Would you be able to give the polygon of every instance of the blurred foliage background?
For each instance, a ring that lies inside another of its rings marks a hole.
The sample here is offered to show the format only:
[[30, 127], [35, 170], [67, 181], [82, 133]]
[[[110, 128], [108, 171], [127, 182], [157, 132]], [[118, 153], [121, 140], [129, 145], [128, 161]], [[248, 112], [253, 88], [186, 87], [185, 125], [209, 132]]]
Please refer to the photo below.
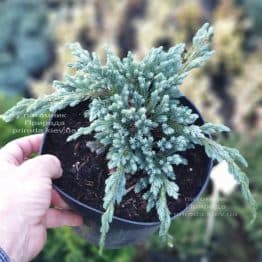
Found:
[[[250, 215], [249, 211], [242, 201], [238, 186], [229, 194], [220, 193], [219, 205], [226, 209], [225, 213], [215, 216], [210, 236], [206, 239], [208, 219], [210, 215], [214, 191], [214, 184], [210, 182], [202, 201], [194, 206], [195, 215], [187, 215], [177, 218], [173, 223], [169, 243], [161, 243], [158, 238], [154, 237], [143, 245], [105, 252], [102, 257], [98, 255], [96, 247], [89, 244], [74, 233], [72, 229], [66, 228], [50, 231], [45, 249], [35, 260], [43, 262], [63, 261], [70, 262], [92, 261], [141, 262], [189, 261], [262, 262], [262, 256], [262, 123], [262, 0], [168, 0], [164, 1], [152, 0], [38, 0], [0, 0], [0, 114], [10, 107], [21, 97], [37, 97], [52, 92], [52, 80], [61, 79], [66, 71], [66, 66], [72, 59], [65, 43], [79, 41], [84, 48], [97, 52], [103, 57], [103, 46], [108, 43], [122, 58], [131, 49], [139, 59], [153, 46], [162, 46], [166, 49], [181, 41], [190, 42], [194, 33], [204, 22], [208, 21], [213, 24], [215, 33], [213, 44], [216, 54], [203, 69], [193, 72], [182, 86], [184, 92], [199, 108], [206, 120], [218, 123], [225, 123], [232, 128], [233, 134], [229, 137], [220, 138], [226, 144], [239, 148], [249, 163], [248, 171], [252, 190], [258, 203], [258, 216], [254, 226], [248, 226]], [[0, 146], [15, 138], [43, 130], [46, 119], [37, 119], [31, 122], [25, 119], [20, 119], [10, 124], [0, 122]]]

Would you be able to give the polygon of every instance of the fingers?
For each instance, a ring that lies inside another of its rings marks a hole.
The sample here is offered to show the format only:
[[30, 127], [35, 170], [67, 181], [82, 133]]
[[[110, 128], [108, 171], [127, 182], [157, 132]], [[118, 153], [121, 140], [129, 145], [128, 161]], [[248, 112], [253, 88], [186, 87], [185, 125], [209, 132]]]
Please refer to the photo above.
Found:
[[72, 227], [76, 226], [80, 226], [83, 224], [83, 220], [82, 217], [72, 211], [57, 209], [50, 208], [47, 212], [46, 219], [46, 227], [49, 228], [54, 228], [66, 226], [72, 226]]
[[36, 134], [38, 135], [33, 135], [17, 139], [9, 143], [3, 147], [0, 151], [0, 160], [3, 160], [11, 164], [18, 165], [19, 165], [24, 162], [24, 160], [28, 157], [33, 153], [39, 151], [41, 143], [43, 138], [43, 134]]
[[56, 207], [59, 208], [67, 210], [71, 209], [70, 208], [63, 200], [57, 192], [57, 190], [56, 192], [53, 188], [52, 193], [52, 197], [51, 204]]
[[57, 157], [56, 157], [52, 155], [42, 155], [29, 160], [28, 160], [22, 164], [19, 168], [21, 169], [21, 171], [27, 174], [35, 174], [41, 176], [50, 177], [48, 178], [55, 179], [61, 177], [63, 172], [61, 166], [60, 162]]

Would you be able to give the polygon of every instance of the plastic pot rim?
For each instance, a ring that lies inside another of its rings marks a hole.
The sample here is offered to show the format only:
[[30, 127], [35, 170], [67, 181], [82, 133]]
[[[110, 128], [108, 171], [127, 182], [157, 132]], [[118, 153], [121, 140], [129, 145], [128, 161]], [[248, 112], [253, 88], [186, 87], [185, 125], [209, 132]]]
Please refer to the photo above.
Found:
[[[187, 211], [200, 197], [206, 188], [209, 181], [209, 177], [213, 164], [213, 160], [209, 158], [208, 164], [207, 177], [201, 189], [197, 195], [187, 207], [170, 218], [173, 220]], [[73, 202], [75, 204], [94, 212], [100, 215], [102, 215], [104, 212], [98, 209], [92, 207], [86, 204], [85, 204], [71, 196], [67, 193], [60, 189], [57, 185], [53, 184], [53, 188], [57, 191], [64, 197], [68, 199]], [[120, 221], [126, 223], [135, 225], [148, 226], [155, 226], [160, 225], [160, 221], [152, 222], [143, 222], [135, 221], [123, 218], [117, 216], [113, 216], [113, 220]], [[48, 128], [50, 124], [55, 113], [54, 114], [53, 113], [49, 119], [49, 120], [45, 129], [44, 135], [40, 149], [39, 154], [41, 155], [42, 153], [47, 134], [48, 134]], [[204, 120], [201, 114], [195, 106], [186, 96], [182, 96], [181, 98], [185, 99], [190, 105], [197, 113], [202, 121], [204, 121]]]

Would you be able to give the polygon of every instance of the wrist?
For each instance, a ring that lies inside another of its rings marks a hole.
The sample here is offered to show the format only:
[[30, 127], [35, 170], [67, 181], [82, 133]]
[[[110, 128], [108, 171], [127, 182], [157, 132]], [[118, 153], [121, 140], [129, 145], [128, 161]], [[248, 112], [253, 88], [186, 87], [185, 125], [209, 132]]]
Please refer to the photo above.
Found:
[[[9, 253], [11, 252], [7, 252], [7, 248], [8, 249], [4, 243], [1, 243], [1, 239], [0, 241], [0, 262], [7, 262], [11, 261], [10, 257], [8, 253]], [[1, 237], [2, 239], [2, 236]]]
[[17, 208], [10, 203], [7, 207], [6, 205], [2, 205], [0, 200], [0, 216], [1, 220], [0, 227], [0, 246], [4, 251], [12, 262], [21, 261], [25, 261], [23, 258], [23, 254], [25, 254], [25, 246], [27, 242], [27, 235], [28, 229], [27, 231], [28, 226], [24, 222], [17, 212], [13, 211]]
[[0, 247], [0, 261], [3, 262], [10, 262], [10, 260], [8, 256], [4, 250]]
[[17, 256], [16, 253], [15, 248], [15, 244], [12, 237], [4, 230], [3, 229], [2, 225], [0, 229], [0, 251], [2, 248], [2, 250], [8, 257], [10, 261], [16, 261]]
[[24, 256], [25, 252], [26, 254], [25, 247], [27, 240], [25, 236], [19, 232], [5, 228], [4, 229], [4, 226], [0, 228], [0, 248], [2, 248], [2, 249], [12, 262], [20, 262], [25, 261]]

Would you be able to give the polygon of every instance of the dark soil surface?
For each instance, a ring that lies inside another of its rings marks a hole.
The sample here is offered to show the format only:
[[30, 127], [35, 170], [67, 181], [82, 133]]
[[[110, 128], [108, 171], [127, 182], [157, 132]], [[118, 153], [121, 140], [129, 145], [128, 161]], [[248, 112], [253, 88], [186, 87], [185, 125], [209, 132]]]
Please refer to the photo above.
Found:
[[[105, 180], [108, 176], [109, 172], [105, 154], [97, 155], [91, 152], [86, 145], [87, 141], [95, 140], [92, 136], [82, 136], [77, 140], [69, 143], [65, 142], [68, 136], [82, 126], [88, 126], [89, 122], [82, 116], [88, 105], [88, 102], [83, 102], [73, 108], [67, 108], [59, 112], [52, 118], [43, 148], [42, 153], [48, 153], [57, 156], [61, 161], [64, 172], [63, 177], [54, 182], [58, 187], [68, 194], [81, 202], [99, 210], [103, 210], [102, 206], [104, 194]], [[183, 155], [188, 161], [188, 165], [174, 166], [176, 177], [176, 182], [179, 186], [180, 190], [180, 196], [178, 200], [171, 198], [168, 199], [168, 205], [171, 212], [175, 214], [181, 211], [192, 202], [193, 199], [197, 196], [206, 180], [208, 173], [208, 165], [209, 161], [204, 152], [203, 148], [198, 146], [195, 149], [184, 152]], [[146, 222], [154, 222], [159, 220], [156, 211], [146, 212], [146, 202], [142, 197], [142, 193], [136, 195], [132, 189], [124, 198], [120, 205], [116, 206], [115, 215], [119, 217], [135, 221]], [[141, 172], [134, 176], [127, 176], [127, 189], [131, 188], [139, 178], [145, 175]]]

